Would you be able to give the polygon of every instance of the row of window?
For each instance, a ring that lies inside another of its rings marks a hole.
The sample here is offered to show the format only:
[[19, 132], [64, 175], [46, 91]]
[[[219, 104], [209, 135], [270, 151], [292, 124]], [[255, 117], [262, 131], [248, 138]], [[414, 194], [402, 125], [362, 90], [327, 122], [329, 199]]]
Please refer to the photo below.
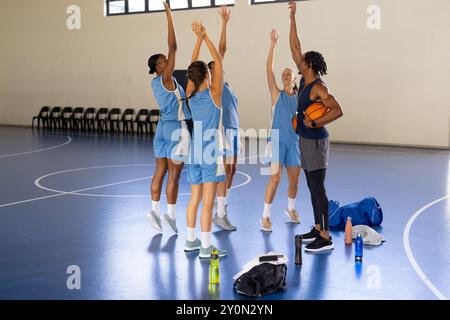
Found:
[[[105, 0], [106, 11], [106, 15], [109, 16], [129, 14], [153, 12], [159, 12], [164, 11], [162, 0]], [[211, 8], [226, 5], [233, 6], [236, 0], [165, 0], [170, 6], [172, 10], [185, 10], [192, 9]], [[265, 3], [287, 2], [290, 0], [249, 0], [251, 5]], [[243, 2], [247, 0], [239, 0]]]

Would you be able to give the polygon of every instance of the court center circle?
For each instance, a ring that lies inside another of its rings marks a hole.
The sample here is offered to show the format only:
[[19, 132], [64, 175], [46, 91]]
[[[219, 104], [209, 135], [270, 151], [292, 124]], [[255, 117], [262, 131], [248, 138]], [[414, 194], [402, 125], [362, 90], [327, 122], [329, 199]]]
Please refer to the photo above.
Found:
[[[76, 172], [108, 168], [140, 167], [151, 167], [156, 165], [154, 164], [130, 164], [126, 165], [109, 165], [89, 167], [71, 169], [55, 172], [39, 177], [34, 182], [35, 186], [43, 190], [55, 193], [62, 194], [82, 196], [95, 197], [125, 198], [149, 198], [149, 193], [142, 195], [107, 194], [99, 194], [87, 193], [86, 191], [102, 189], [102, 188], [144, 180], [152, 178], [154, 176], [147, 176], [113, 183], [102, 185], [83, 188], [78, 190], [68, 191], [50, 188], [42, 184], [42, 181], [50, 177], [72, 172]], [[251, 182], [252, 179], [250, 175], [240, 171], [236, 171], [237, 174], [243, 175], [246, 179], [243, 183], [232, 187], [232, 189], [239, 188], [244, 186]], [[190, 191], [189, 193], [179, 193], [178, 196], [185, 196], [190, 195]], [[165, 196], [163, 193], [161, 196]]]

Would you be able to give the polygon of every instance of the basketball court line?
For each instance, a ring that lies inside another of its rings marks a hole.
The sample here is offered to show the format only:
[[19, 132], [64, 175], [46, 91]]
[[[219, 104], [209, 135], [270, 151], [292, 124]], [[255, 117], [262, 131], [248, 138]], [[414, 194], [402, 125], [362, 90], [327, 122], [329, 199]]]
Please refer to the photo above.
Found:
[[[81, 168], [72, 169], [51, 173], [43, 176], [36, 179], [34, 183], [38, 188], [51, 192], [59, 193], [64, 194], [68, 194], [81, 196], [102, 197], [127, 198], [148, 198], [150, 194], [140, 195], [121, 195], [99, 194], [81, 193], [81, 191], [67, 191], [50, 188], [46, 187], [41, 184], [41, 181], [49, 177], [64, 173], [89, 170], [103, 168], [110, 168], [133, 167], [141, 167], [154, 166], [154, 164], [137, 164], [133, 165], [118, 165], [100, 166]], [[232, 189], [241, 187], [246, 185], [252, 181], [251, 176], [245, 173], [240, 171], [235, 171], [245, 177], [246, 177], [246, 181], [238, 185], [232, 187]], [[151, 178], [152, 176], [146, 176], [148, 177], [139, 178], [127, 181], [128, 182], [121, 182], [116, 184], [123, 184], [131, 182], [134, 182]], [[186, 193], [179, 193], [178, 196], [185, 196], [190, 195], [190, 192]], [[165, 196], [165, 193], [160, 196]], [[113, 184], [107, 186], [113, 186]]]
[[[156, 165], [154, 164], [136, 164], [132, 165], [115, 165], [99, 166], [83, 168], [79, 168], [61, 171], [48, 174], [38, 178], [34, 182], [37, 187], [44, 190], [57, 193], [52, 195], [23, 200], [10, 203], [0, 204], [0, 208], [31, 202], [36, 201], [43, 200], [65, 195], [91, 196], [100, 197], [149, 197], [149, 195], [104, 195], [82, 194], [82, 192], [100, 189], [112, 186], [134, 182], [152, 178], [153, 176], [149, 176], [127, 180], [103, 185], [90, 187], [72, 191], [64, 191], [52, 189], [40, 185], [40, 181], [45, 178], [58, 174], [69, 172], [79, 171], [91, 169], [106, 168], [131, 167], [141, 167], [146, 166], [148, 167]], [[252, 180], [251, 176], [241, 171], [236, 172], [244, 175], [247, 179], [242, 183], [238, 185], [231, 187], [234, 188], [239, 188], [249, 184]], [[190, 193], [182, 193], [181, 195], [190, 195]], [[161, 196], [165, 196], [163, 193]]]
[[53, 150], [67, 145], [71, 143], [72, 142], [72, 138], [69, 136], [64, 136], [69, 139], [65, 142], [65, 143], [50, 147], [46, 148], [38, 149], [25, 152], [17, 153], [12, 154], [0, 155], [0, 159], [5, 158], [18, 156], [30, 154], [39, 152], [43, 152]]
[[417, 218], [424, 212], [431, 207], [438, 203], [450, 198], [450, 195], [440, 198], [429, 203], [424, 206], [415, 212], [410, 218], [405, 226], [403, 234], [403, 242], [405, 251], [409, 261], [413, 268], [420, 278], [425, 284], [433, 293], [438, 299], [443, 300], [447, 300], [447, 298], [431, 281], [422, 270], [415, 259], [411, 249], [410, 240], [410, 232], [413, 225]]

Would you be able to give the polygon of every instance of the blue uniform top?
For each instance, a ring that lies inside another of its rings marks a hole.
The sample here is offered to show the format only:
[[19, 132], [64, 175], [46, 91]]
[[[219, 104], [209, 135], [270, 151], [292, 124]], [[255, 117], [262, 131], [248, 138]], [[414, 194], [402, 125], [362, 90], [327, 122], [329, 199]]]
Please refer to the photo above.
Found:
[[292, 123], [292, 119], [296, 116], [297, 100], [296, 95], [289, 96], [285, 91], [281, 91], [280, 93], [274, 109], [274, 113], [272, 127], [271, 129], [279, 129], [279, 142], [286, 144], [294, 144], [298, 143], [298, 137], [295, 131]]
[[[216, 149], [216, 138], [217, 130], [219, 127], [221, 113], [222, 111], [220, 107], [216, 106], [212, 97], [210, 89], [209, 88], [201, 92], [196, 93], [189, 101], [193, 122], [194, 120], [194, 127], [191, 148], [191, 153], [193, 150], [195, 157], [195, 161], [199, 161], [198, 157], [205, 152], [205, 156], [209, 156], [213, 157], [205, 164], [212, 164], [217, 156]], [[199, 137], [200, 133], [204, 137]], [[201, 154], [198, 149], [202, 149]], [[205, 157], [201, 158], [206, 161]]]
[[310, 92], [314, 85], [320, 81], [320, 79], [317, 79], [311, 83], [303, 88], [300, 93], [298, 97], [298, 115], [297, 133], [302, 137], [306, 139], [318, 140], [323, 139], [329, 136], [327, 129], [323, 127], [321, 128], [307, 128], [303, 122], [304, 118], [304, 114], [309, 106], [315, 102], [310, 99]]
[[181, 103], [186, 120], [191, 118], [191, 117], [185, 101], [186, 97], [184, 89], [178, 84], [175, 78], [173, 78], [174, 84], [175, 82], [176, 89], [172, 91], [167, 90], [164, 86], [162, 80], [162, 76], [158, 76], [153, 79], [151, 84], [152, 86], [153, 92], [159, 106], [160, 112], [160, 117], [162, 121], [179, 121], [178, 115], [178, 111]]
[[237, 110], [238, 104], [238, 100], [235, 94], [228, 85], [229, 84], [224, 83], [223, 90], [222, 98], [223, 114], [223, 125], [225, 129], [239, 129], [239, 119]]

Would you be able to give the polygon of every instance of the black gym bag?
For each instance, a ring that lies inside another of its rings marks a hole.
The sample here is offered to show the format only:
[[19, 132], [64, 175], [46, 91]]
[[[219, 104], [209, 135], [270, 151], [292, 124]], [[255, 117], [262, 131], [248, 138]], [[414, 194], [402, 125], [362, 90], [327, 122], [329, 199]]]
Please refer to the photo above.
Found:
[[[283, 255], [277, 255], [269, 254], [267, 255], [261, 256], [254, 259], [248, 264], [246, 266], [242, 272], [234, 277], [237, 277], [234, 283], [234, 288], [238, 293], [252, 297], [259, 297], [280, 291], [284, 291], [286, 288], [286, 282], [287, 268], [285, 261], [287, 262], [287, 258]], [[245, 272], [245, 270], [251, 267], [251, 269]]]

